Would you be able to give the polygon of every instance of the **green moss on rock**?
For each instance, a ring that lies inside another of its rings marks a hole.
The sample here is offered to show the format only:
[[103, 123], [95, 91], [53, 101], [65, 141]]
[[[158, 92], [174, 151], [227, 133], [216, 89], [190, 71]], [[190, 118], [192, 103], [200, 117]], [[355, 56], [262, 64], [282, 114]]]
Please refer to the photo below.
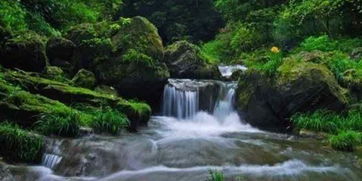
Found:
[[79, 87], [82, 87], [92, 89], [95, 87], [96, 83], [96, 78], [94, 74], [94, 73], [84, 69], [80, 69], [77, 74], [73, 77], [72, 82], [75, 85]]
[[45, 42], [44, 38], [32, 32], [29, 32], [24, 34], [14, 37], [8, 40], [4, 43], [3, 47], [0, 51], [0, 64], [7, 68], [16, 68], [21, 69], [26, 71], [41, 72], [43, 71], [47, 63], [47, 59], [45, 51]]

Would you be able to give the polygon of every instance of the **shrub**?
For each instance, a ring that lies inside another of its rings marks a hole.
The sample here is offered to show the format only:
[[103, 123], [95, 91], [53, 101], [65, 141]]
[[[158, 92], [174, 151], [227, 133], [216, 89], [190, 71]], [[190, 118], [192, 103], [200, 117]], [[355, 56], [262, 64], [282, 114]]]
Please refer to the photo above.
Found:
[[358, 145], [362, 144], [362, 137], [361, 133], [353, 131], [343, 131], [337, 134], [338, 135], [331, 136], [329, 140], [332, 147], [337, 150], [344, 151], [354, 151], [354, 148]]
[[54, 114], [46, 113], [41, 115], [39, 121], [35, 123], [35, 130], [45, 135], [53, 135], [65, 137], [76, 137], [79, 133], [80, 126], [81, 122], [81, 114], [76, 111], [72, 111], [67, 114]]
[[93, 112], [94, 118], [93, 122], [91, 123], [91, 127], [93, 128], [95, 132], [102, 133], [109, 133], [113, 135], [117, 135], [121, 129], [126, 127], [129, 125], [129, 121], [127, 117], [123, 114], [117, 111], [110, 108], [106, 108], [95, 112]]
[[28, 132], [21, 129], [17, 126], [6, 122], [0, 124], [0, 155], [8, 161], [13, 162], [28, 162], [32, 163], [40, 161], [42, 154], [44, 142], [42, 137]]

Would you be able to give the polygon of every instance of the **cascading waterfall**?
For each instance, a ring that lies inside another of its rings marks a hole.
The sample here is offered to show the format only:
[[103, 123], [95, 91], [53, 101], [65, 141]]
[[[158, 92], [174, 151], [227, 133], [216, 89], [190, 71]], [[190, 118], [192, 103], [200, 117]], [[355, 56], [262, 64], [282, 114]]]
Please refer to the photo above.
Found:
[[174, 116], [178, 118], [179, 119], [186, 118], [190, 118], [192, 117], [198, 112], [199, 108], [199, 94], [198, 90], [179, 90], [175, 87], [171, 85], [166, 85], [164, 92], [163, 102], [162, 107], [162, 114], [165, 116]]

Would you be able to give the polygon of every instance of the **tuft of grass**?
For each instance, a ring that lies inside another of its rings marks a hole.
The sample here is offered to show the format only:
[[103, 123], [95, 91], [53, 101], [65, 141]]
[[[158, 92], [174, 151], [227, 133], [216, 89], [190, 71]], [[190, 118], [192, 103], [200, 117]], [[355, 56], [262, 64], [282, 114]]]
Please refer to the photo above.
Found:
[[224, 175], [221, 171], [213, 170], [209, 170], [209, 179], [208, 177], [207, 181], [224, 181]]
[[129, 121], [127, 117], [122, 113], [110, 108], [106, 108], [93, 112], [92, 114], [94, 115], [94, 119], [91, 124], [91, 126], [94, 130], [95, 132], [102, 133], [108, 133], [113, 135], [117, 135], [123, 127], [124, 128], [125, 128], [129, 126]]
[[299, 129], [304, 129], [321, 132], [325, 132], [330, 134], [329, 142], [334, 149], [342, 151], [353, 151], [355, 147], [362, 144], [362, 112], [359, 110], [353, 110], [353, 109], [343, 114], [338, 114], [334, 112], [325, 110], [318, 110], [312, 113], [297, 114], [292, 117], [293, 124]]
[[6, 122], [0, 123], [0, 155], [8, 161], [15, 162], [22, 162], [35, 163], [40, 161], [42, 154], [44, 143], [43, 137], [31, 133], [21, 129], [16, 125], [11, 124]]
[[41, 115], [39, 121], [35, 123], [35, 130], [36, 130], [42, 134], [47, 135], [53, 135], [65, 137], [74, 137], [78, 136], [81, 122], [81, 118], [79, 112], [77, 111], [72, 111], [67, 114], [58, 114], [46, 113]]
[[343, 131], [335, 135], [331, 136], [329, 139], [329, 141], [332, 147], [333, 148], [337, 150], [343, 151], [347, 151], [351, 152], [354, 151], [356, 145], [358, 145], [362, 144], [362, 137], [361, 133], [353, 131]]

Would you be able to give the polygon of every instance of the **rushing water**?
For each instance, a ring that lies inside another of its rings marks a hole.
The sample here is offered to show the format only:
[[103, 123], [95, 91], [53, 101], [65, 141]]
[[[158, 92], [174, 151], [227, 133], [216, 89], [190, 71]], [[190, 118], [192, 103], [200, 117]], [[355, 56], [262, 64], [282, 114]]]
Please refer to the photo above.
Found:
[[77, 181], [188, 181], [205, 181], [208, 177], [209, 170], [220, 170], [225, 174], [226, 180], [232, 181], [238, 178], [246, 180], [295, 181], [319, 180], [338, 181], [360, 180], [362, 176], [361, 168], [353, 154], [334, 151], [318, 140], [306, 138], [300, 138], [288, 135], [264, 132], [245, 124], [235, 110], [234, 105], [236, 83], [204, 80], [180, 80], [172, 79], [165, 87], [161, 112], [159, 116], [153, 116], [148, 127], [136, 134], [124, 133], [118, 137], [111, 137], [96, 135], [87, 136], [77, 139], [49, 139], [43, 161], [43, 166], [11, 166], [11, 171], [19, 181], [60, 181], [64, 180]]

